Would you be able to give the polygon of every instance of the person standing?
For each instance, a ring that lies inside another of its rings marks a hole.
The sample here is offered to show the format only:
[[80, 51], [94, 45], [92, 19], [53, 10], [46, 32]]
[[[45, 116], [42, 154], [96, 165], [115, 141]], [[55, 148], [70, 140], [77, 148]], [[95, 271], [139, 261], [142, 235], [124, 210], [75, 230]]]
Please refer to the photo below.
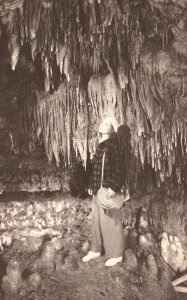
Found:
[[[97, 204], [97, 193], [101, 185], [102, 162], [104, 151], [105, 153], [104, 168], [102, 186], [107, 188], [106, 195], [107, 198], [114, 197], [117, 192], [120, 192], [123, 184], [122, 174], [121, 170], [122, 164], [119, 142], [117, 135], [115, 132], [111, 116], [102, 121], [99, 127], [100, 138], [93, 161], [93, 167], [89, 185], [88, 193], [92, 196], [92, 239], [91, 248], [87, 255], [82, 258], [83, 262], [87, 262], [100, 256], [104, 247], [105, 255], [108, 258], [104, 265], [108, 267], [113, 266], [122, 261], [124, 248], [124, 236], [122, 224], [122, 220], [119, 218], [116, 219], [112, 213], [108, 214], [106, 210], [101, 207]], [[116, 202], [117, 200], [117, 194], [116, 196]]]

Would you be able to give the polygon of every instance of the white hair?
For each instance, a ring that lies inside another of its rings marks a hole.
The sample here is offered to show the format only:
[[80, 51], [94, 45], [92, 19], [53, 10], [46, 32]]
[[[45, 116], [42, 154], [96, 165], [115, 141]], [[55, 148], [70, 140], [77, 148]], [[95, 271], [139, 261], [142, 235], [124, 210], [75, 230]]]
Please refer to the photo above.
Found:
[[117, 121], [114, 117], [110, 116], [106, 116], [105, 118], [104, 116], [104, 119], [109, 121], [111, 124], [115, 132], [117, 132], [117, 130], [119, 126], [118, 122]]

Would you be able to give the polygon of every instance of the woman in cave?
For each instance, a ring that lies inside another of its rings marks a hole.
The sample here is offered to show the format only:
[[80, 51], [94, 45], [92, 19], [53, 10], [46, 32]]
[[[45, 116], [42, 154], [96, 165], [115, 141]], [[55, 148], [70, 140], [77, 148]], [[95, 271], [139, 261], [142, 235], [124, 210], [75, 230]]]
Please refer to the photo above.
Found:
[[121, 156], [119, 144], [119, 140], [113, 126], [115, 119], [108, 117], [102, 121], [99, 127], [100, 138], [93, 161], [93, 167], [91, 177], [89, 183], [89, 194], [92, 195], [92, 239], [91, 248], [87, 255], [82, 258], [83, 262], [87, 262], [100, 256], [103, 248], [105, 249], [105, 254], [108, 259], [105, 263], [105, 266], [113, 266], [122, 261], [124, 248], [124, 237], [121, 218], [115, 218], [112, 212], [109, 215], [106, 210], [101, 207], [97, 204], [97, 193], [101, 185], [102, 162], [104, 151], [105, 153], [104, 171], [103, 180], [103, 186], [108, 188], [106, 195], [107, 198], [114, 197], [115, 193], [121, 191], [122, 185]]

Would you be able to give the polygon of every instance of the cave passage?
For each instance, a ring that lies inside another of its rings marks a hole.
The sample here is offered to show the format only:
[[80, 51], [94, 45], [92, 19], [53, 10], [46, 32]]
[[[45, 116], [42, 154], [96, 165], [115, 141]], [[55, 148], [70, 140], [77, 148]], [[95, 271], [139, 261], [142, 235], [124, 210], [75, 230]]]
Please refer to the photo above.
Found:
[[[11, 0], [0, 0], [0, 300], [52, 299], [77, 300], [82, 299], [141, 300], [184, 299], [187, 292], [186, 281], [174, 286], [175, 281], [187, 273], [187, 93], [187, 0], [146, 0]], [[122, 207], [121, 214], [125, 244], [122, 262], [108, 269], [104, 266], [106, 258], [104, 254], [96, 260], [84, 264], [81, 259], [91, 249], [92, 198], [88, 191], [96, 151], [100, 136], [98, 132], [101, 121], [106, 117], [113, 121], [113, 132], [120, 149], [123, 191], [129, 191], [130, 199]]]

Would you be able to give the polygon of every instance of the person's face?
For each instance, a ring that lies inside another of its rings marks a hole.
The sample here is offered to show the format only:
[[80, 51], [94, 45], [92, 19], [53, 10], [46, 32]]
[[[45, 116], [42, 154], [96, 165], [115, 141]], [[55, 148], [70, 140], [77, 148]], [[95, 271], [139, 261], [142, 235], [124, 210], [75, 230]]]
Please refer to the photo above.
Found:
[[99, 128], [99, 133], [106, 134], [110, 134], [112, 131], [112, 125], [109, 120], [105, 119], [104, 119], [100, 125]]

